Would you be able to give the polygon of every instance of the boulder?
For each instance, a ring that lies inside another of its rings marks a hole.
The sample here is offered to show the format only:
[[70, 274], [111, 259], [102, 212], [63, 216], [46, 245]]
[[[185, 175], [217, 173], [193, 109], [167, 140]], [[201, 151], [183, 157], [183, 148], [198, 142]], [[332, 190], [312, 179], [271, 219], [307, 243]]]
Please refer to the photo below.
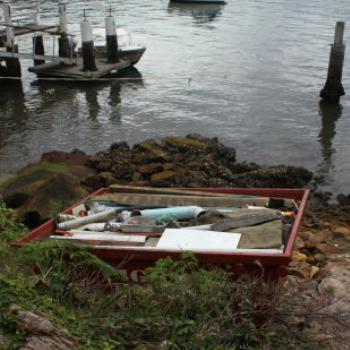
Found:
[[89, 191], [93, 191], [97, 190], [102, 187], [107, 187], [111, 184], [115, 182], [116, 182], [116, 180], [110, 172], [103, 172], [101, 173], [95, 174], [87, 177], [81, 180], [81, 185], [82, 185], [89, 188]]
[[42, 220], [46, 219], [55, 215], [75, 202], [86, 196], [89, 193], [84, 189], [81, 186], [78, 179], [70, 174], [55, 174], [42, 183], [33, 193], [29, 200], [18, 210], [18, 215], [23, 219], [28, 212], [34, 212], [39, 214]]
[[161, 187], [166, 187], [174, 180], [176, 176], [176, 172], [172, 171], [161, 171], [163, 172], [156, 173], [152, 175], [150, 180], [152, 185], [154, 186]]
[[335, 228], [334, 232], [334, 236], [337, 237], [348, 239], [350, 240], [350, 227], [346, 226], [339, 226]]
[[58, 163], [67, 163], [77, 165], [81, 165], [85, 164], [85, 163], [88, 158], [88, 156], [83, 152], [79, 150], [75, 150], [71, 152], [53, 151], [47, 152], [42, 154], [41, 159], [41, 161], [45, 162]]
[[299, 262], [300, 261], [307, 261], [308, 257], [307, 255], [297, 251], [293, 251], [292, 256], [293, 261]]
[[162, 170], [163, 170], [163, 167], [161, 163], [150, 163], [148, 164], [144, 164], [137, 167], [138, 172], [143, 175], [145, 176], [149, 176]]
[[204, 141], [188, 137], [179, 137], [173, 136], [171, 137], [167, 137], [162, 140], [162, 144], [170, 148], [173, 148], [177, 150], [188, 151], [192, 151], [205, 150], [207, 146], [205, 142]]
[[[134, 151], [143, 153], [144, 156], [147, 156], [148, 159], [152, 161], [165, 161], [168, 157], [168, 152], [155, 141], [151, 139], [147, 139], [139, 144], [134, 146]], [[142, 162], [141, 160], [140, 163]]]

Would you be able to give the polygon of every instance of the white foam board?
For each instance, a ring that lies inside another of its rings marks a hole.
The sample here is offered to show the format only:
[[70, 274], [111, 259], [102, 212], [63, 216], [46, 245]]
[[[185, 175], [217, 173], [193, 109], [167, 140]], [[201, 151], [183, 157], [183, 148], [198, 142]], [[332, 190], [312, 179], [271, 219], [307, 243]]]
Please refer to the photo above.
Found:
[[236, 233], [219, 232], [202, 230], [184, 229], [166, 229], [160, 239], [157, 245], [157, 248], [164, 249], [189, 250], [190, 251], [210, 251], [233, 252], [238, 246], [241, 235], [242, 234]]

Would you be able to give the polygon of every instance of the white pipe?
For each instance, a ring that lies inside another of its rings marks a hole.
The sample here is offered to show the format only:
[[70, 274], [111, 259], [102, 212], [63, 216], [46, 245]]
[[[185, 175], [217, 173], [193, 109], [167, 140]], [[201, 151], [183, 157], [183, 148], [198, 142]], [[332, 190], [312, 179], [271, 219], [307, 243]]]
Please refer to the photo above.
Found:
[[112, 241], [130, 243], [137, 243], [141, 244], [146, 242], [146, 236], [139, 236], [111, 234], [98, 232], [94, 232], [82, 231], [75, 230], [70, 232], [74, 235], [70, 236], [51, 235], [50, 238], [57, 239], [77, 240], [94, 241]]
[[60, 31], [64, 33], [67, 33], [68, 29], [67, 28], [67, 19], [66, 4], [62, 1], [64, 0], [60, 0], [59, 7], [59, 15]]
[[86, 20], [85, 20], [81, 22], [81, 32], [82, 42], [84, 43], [93, 41], [92, 40], [92, 27], [90, 22]]
[[106, 211], [93, 215], [91, 215], [66, 222], [63, 222], [57, 225], [57, 229], [60, 230], [69, 230], [85, 225], [92, 223], [105, 222], [117, 216], [118, 214], [118, 210], [114, 209], [112, 210]]
[[11, 10], [10, 4], [4, 2], [3, 5], [3, 12], [5, 23], [7, 26], [5, 30], [6, 32], [6, 46], [9, 47], [13, 47], [14, 45], [15, 37], [14, 28], [10, 26], [12, 25]]
[[114, 18], [110, 16], [106, 17], [105, 19], [106, 35], [109, 36], [116, 36], [116, 30]]

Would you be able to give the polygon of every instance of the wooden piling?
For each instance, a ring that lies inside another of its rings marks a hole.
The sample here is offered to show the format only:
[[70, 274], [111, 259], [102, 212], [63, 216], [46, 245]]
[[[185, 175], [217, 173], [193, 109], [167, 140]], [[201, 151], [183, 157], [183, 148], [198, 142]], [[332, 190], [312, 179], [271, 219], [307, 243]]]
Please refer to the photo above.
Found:
[[72, 55], [72, 51], [69, 37], [64, 33], [63, 32], [59, 38], [58, 37], [58, 41], [59, 53], [58, 51], [59, 57], [71, 57]]
[[342, 77], [343, 67], [345, 52], [345, 46], [343, 43], [343, 39], [345, 26], [345, 22], [337, 22], [335, 32], [334, 42], [331, 46], [331, 50], [330, 54], [327, 79], [324, 88], [321, 90], [320, 95], [321, 98], [328, 102], [334, 103], [338, 103], [340, 99], [345, 93], [342, 83]]
[[94, 45], [92, 38], [92, 28], [90, 22], [85, 19], [81, 23], [82, 48], [83, 66], [83, 71], [96, 71], [97, 69], [95, 60]]
[[[33, 40], [33, 51], [35, 55], [40, 55], [44, 56], [45, 54], [44, 44], [43, 37], [42, 35], [34, 35]], [[38, 60], [34, 59], [34, 64], [35, 66], [40, 65], [45, 63], [45, 60]]]
[[[35, 55], [45, 55], [44, 44], [43, 36], [39, 34], [40, 35], [36, 34], [33, 37], [33, 51]], [[39, 25], [40, 19], [40, 0], [36, 1], [36, 10], [33, 17], [33, 20], [36, 25]], [[34, 59], [34, 64], [35, 66], [46, 63], [45, 62], [45, 60], [40, 60]]]
[[[5, 76], [12, 77], [21, 77], [21, 67], [20, 62], [18, 58], [14, 58], [10, 57], [12, 58], [7, 58], [5, 59], [6, 65], [6, 72]], [[16, 44], [15, 46], [11, 48], [7, 48], [7, 52], [11, 52], [18, 53], [18, 47]]]
[[115, 63], [119, 61], [119, 55], [118, 42], [117, 35], [114, 18], [111, 16], [109, 16], [105, 18], [106, 30], [106, 39], [107, 59], [108, 63]]

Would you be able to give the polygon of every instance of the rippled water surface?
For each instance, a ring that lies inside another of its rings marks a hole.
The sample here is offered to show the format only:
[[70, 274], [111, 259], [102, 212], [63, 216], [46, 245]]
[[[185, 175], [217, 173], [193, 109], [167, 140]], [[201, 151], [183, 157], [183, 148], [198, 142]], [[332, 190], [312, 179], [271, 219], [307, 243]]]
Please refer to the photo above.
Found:
[[[22, 67], [24, 78], [21, 84], [0, 83], [0, 172], [13, 172], [28, 162], [37, 160], [43, 152], [55, 149], [70, 151], [76, 147], [92, 154], [107, 147], [113, 142], [123, 140], [131, 144], [150, 137], [158, 138], [172, 134], [199, 133], [210, 136], [218, 136], [226, 144], [236, 147], [239, 159], [269, 164], [284, 164], [302, 165], [314, 171], [324, 179], [323, 187], [336, 192], [350, 192], [350, 97], [344, 96], [339, 107], [320, 106], [318, 94], [325, 82], [330, 44], [333, 40], [334, 25], [337, 20], [349, 21], [350, 11], [349, 0], [229, 0], [225, 6], [183, 5], [160, 0], [113, 0], [112, 4], [119, 24], [133, 33], [134, 41], [146, 45], [147, 50], [132, 76], [143, 78], [130, 81], [119, 81], [91, 84], [36, 82], [34, 76], [26, 71], [31, 62], [25, 60]], [[70, 31], [78, 34], [83, 7], [92, 17], [97, 42], [103, 42], [103, 27], [109, 1], [69, 1], [68, 6]], [[24, 21], [31, 16], [33, 1], [12, 1], [14, 17]], [[53, 24], [57, 21], [57, 1], [42, 1], [42, 23]], [[345, 61], [343, 86], [350, 95], [350, 27], [345, 32], [345, 42], [349, 48]], [[31, 37], [18, 39], [20, 49], [30, 51]], [[46, 45], [49, 54], [52, 49], [52, 38], [47, 38]]]

